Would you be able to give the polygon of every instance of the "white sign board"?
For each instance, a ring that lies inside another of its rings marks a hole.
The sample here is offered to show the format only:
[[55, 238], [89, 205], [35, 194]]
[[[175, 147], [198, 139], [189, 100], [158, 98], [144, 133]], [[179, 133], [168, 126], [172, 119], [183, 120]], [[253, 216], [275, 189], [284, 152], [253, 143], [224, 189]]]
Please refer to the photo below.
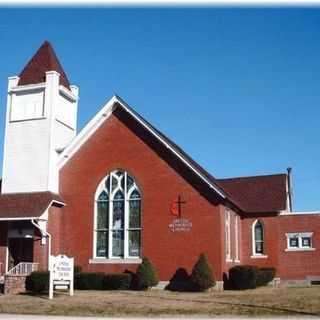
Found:
[[69, 287], [71, 297], [73, 295], [74, 285], [74, 258], [69, 258], [64, 255], [59, 255], [57, 256], [50, 256], [50, 261], [49, 270], [50, 274], [49, 293], [49, 299], [53, 299], [53, 292], [54, 288], [65, 287]]

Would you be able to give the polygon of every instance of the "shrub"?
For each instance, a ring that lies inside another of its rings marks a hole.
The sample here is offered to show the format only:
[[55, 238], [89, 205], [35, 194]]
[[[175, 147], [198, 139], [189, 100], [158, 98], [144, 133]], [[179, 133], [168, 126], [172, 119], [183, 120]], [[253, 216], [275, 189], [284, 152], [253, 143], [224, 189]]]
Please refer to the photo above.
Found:
[[74, 268], [74, 274], [77, 274], [82, 272], [82, 267], [78, 265], [75, 265]]
[[104, 278], [105, 274], [101, 272], [95, 272], [97, 273], [91, 272], [85, 272], [81, 273], [75, 274], [74, 281], [74, 285], [75, 289], [84, 290], [103, 290], [103, 286]]
[[112, 274], [107, 274], [104, 276], [103, 283], [103, 288], [106, 290], [127, 290], [130, 288], [132, 276], [128, 273], [116, 273]]
[[272, 267], [268, 268], [259, 268], [257, 271], [256, 287], [257, 286], [265, 286], [274, 279], [276, 273], [276, 269]]
[[137, 279], [136, 288], [134, 289], [141, 290], [145, 290], [153, 286], [157, 285], [159, 281], [158, 274], [155, 268], [148, 258], [144, 257], [141, 264], [139, 266], [136, 273]]
[[170, 279], [169, 283], [165, 288], [166, 290], [182, 292], [189, 292], [196, 291], [195, 285], [194, 284], [191, 279], [191, 278], [185, 268], [178, 268], [171, 279]]
[[229, 270], [229, 282], [232, 289], [241, 290], [248, 289], [252, 289], [256, 288], [257, 272], [257, 268], [253, 266], [247, 265], [238, 265], [236, 266], [235, 266]]
[[191, 280], [192, 282], [199, 291], [203, 291], [215, 285], [215, 280], [213, 274], [212, 268], [208, 261], [206, 254], [201, 253], [198, 260], [194, 266], [191, 275]]
[[28, 276], [26, 278], [26, 283], [25, 281], [26, 289], [26, 290], [36, 294], [49, 291], [49, 272], [47, 271], [39, 271], [37, 272], [33, 272]]

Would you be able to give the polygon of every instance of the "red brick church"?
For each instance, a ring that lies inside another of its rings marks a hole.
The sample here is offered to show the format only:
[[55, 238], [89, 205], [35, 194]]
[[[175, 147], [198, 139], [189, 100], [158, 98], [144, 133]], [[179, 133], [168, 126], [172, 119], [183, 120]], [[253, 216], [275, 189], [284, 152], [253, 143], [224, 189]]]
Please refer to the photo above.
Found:
[[320, 277], [320, 213], [292, 213], [290, 172], [270, 175], [222, 179], [215, 178], [118, 96], [113, 96], [78, 134], [77, 130], [78, 88], [70, 83], [50, 44], [46, 41], [36, 53], [18, 76], [9, 77], [4, 140], [3, 172], [0, 201], [0, 261], [2, 274], [25, 274], [37, 269], [47, 269], [49, 255], [62, 253], [74, 257], [76, 264], [86, 271], [120, 272], [126, 269], [135, 271], [143, 256], [148, 256], [159, 271], [160, 280], [168, 281], [180, 266], [190, 271], [201, 252], [206, 253], [214, 269], [216, 279], [221, 282], [225, 273], [235, 264], [244, 264], [275, 267], [280, 281], [291, 280], [311, 281]]

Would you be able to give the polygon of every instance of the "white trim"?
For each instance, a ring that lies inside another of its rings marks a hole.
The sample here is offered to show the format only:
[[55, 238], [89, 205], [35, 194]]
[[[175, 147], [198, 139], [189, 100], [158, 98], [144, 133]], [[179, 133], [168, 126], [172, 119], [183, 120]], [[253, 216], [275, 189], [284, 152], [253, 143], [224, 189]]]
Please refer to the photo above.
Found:
[[280, 211], [280, 216], [287, 216], [304, 215], [320, 215], [320, 211], [310, 211], [302, 212], [304, 211], [296, 212], [290, 212], [282, 211], [281, 213]]
[[266, 255], [261, 255], [263, 254], [259, 255], [258, 254], [250, 256], [250, 258], [255, 259], [259, 259], [268, 258], [268, 256]]
[[285, 252], [294, 252], [309, 251], [314, 251], [317, 249], [313, 247], [303, 247], [301, 248], [287, 248], [286, 247]]
[[231, 216], [230, 211], [231, 210], [227, 209], [225, 211], [225, 256], [226, 262], [231, 262], [233, 261], [231, 257]]
[[60, 93], [69, 99], [73, 102], [76, 102], [78, 99], [78, 97], [72, 93], [73, 92], [69, 90], [62, 85], [59, 85], [59, 93]]
[[174, 150], [174, 148], [165, 141], [144, 121], [135, 113], [124, 103], [114, 95], [101, 110], [97, 114], [81, 131], [78, 135], [62, 153], [58, 162], [59, 168], [62, 168], [66, 163], [73, 155], [94, 133], [104, 121], [106, 119], [110, 116], [115, 109], [114, 107], [117, 102], [119, 105], [143, 126], [163, 144], [167, 148], [172, 152], [184, 163], [205, 182], [217, 193], [223, 198], [226, 198], [226, 195], [221, 191], [213, 184], [200, 172], [195, 168], [182, 156]]
[[240, 262], [239, 253], [239, 224], [238, 219], [239, 221], [239, 217], [236, 213], [235, 216], [235, 257], [234, 261], [236, 262]]
[[33, 84], [18, 86], [13, 87], [8, 91], [9, 95], [11, 93], [19, 92], [30, 91], [34, 90], [45, 89], [46, 85], [46, 84], [44, 81], [43, 83]]
[[91, 258], [93, 259], [89, 259], [89, 264], [138, 264], [142, 263], [142, 259], [140, 258], [131, 258], [119, 259], [113, 258], [109, 259], [103, 258]]
[[[312, 246], [313, 244], [312, 238], [313, 236], [313, 232], [291, 232], [284, 234], [286, 235], [287, 243], [287, 249], [286, 247], [285, 251], [312, 251], [316, 249]], [[303, 246], [302, 239], [305, 237], [310, 238], [310, 247], [308, 246]], [[292, 238], [297, 238], [298, 242], [298, 246], [296, 247], [291, 246], [290, 243], [290, 239]]]
[[9, 218], [0, 218], [0, 221], [11, 221], [26, 220], [39, 219], [39, 217], [16, 217], [12, 218], [8, 217]]

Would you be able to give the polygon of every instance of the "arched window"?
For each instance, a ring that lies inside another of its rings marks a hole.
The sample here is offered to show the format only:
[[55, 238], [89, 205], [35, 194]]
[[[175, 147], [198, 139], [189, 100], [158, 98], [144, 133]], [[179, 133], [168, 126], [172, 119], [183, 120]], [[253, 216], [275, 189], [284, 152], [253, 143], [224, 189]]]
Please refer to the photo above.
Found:
[[141, 255], [141, 195], [138, 187], [134, 179], [126, 172], [122, 170], [115, 170], [108, 175], [99, 185], [96, 192], [95, 203], [94, 240], [94, 257], [99, 258], [139, 258]]
[[258, 220], [256, 220], [253, 224], [252, 228], [253, 244], [253, 255], [264, 255], [264, 228], [262, 222]]

